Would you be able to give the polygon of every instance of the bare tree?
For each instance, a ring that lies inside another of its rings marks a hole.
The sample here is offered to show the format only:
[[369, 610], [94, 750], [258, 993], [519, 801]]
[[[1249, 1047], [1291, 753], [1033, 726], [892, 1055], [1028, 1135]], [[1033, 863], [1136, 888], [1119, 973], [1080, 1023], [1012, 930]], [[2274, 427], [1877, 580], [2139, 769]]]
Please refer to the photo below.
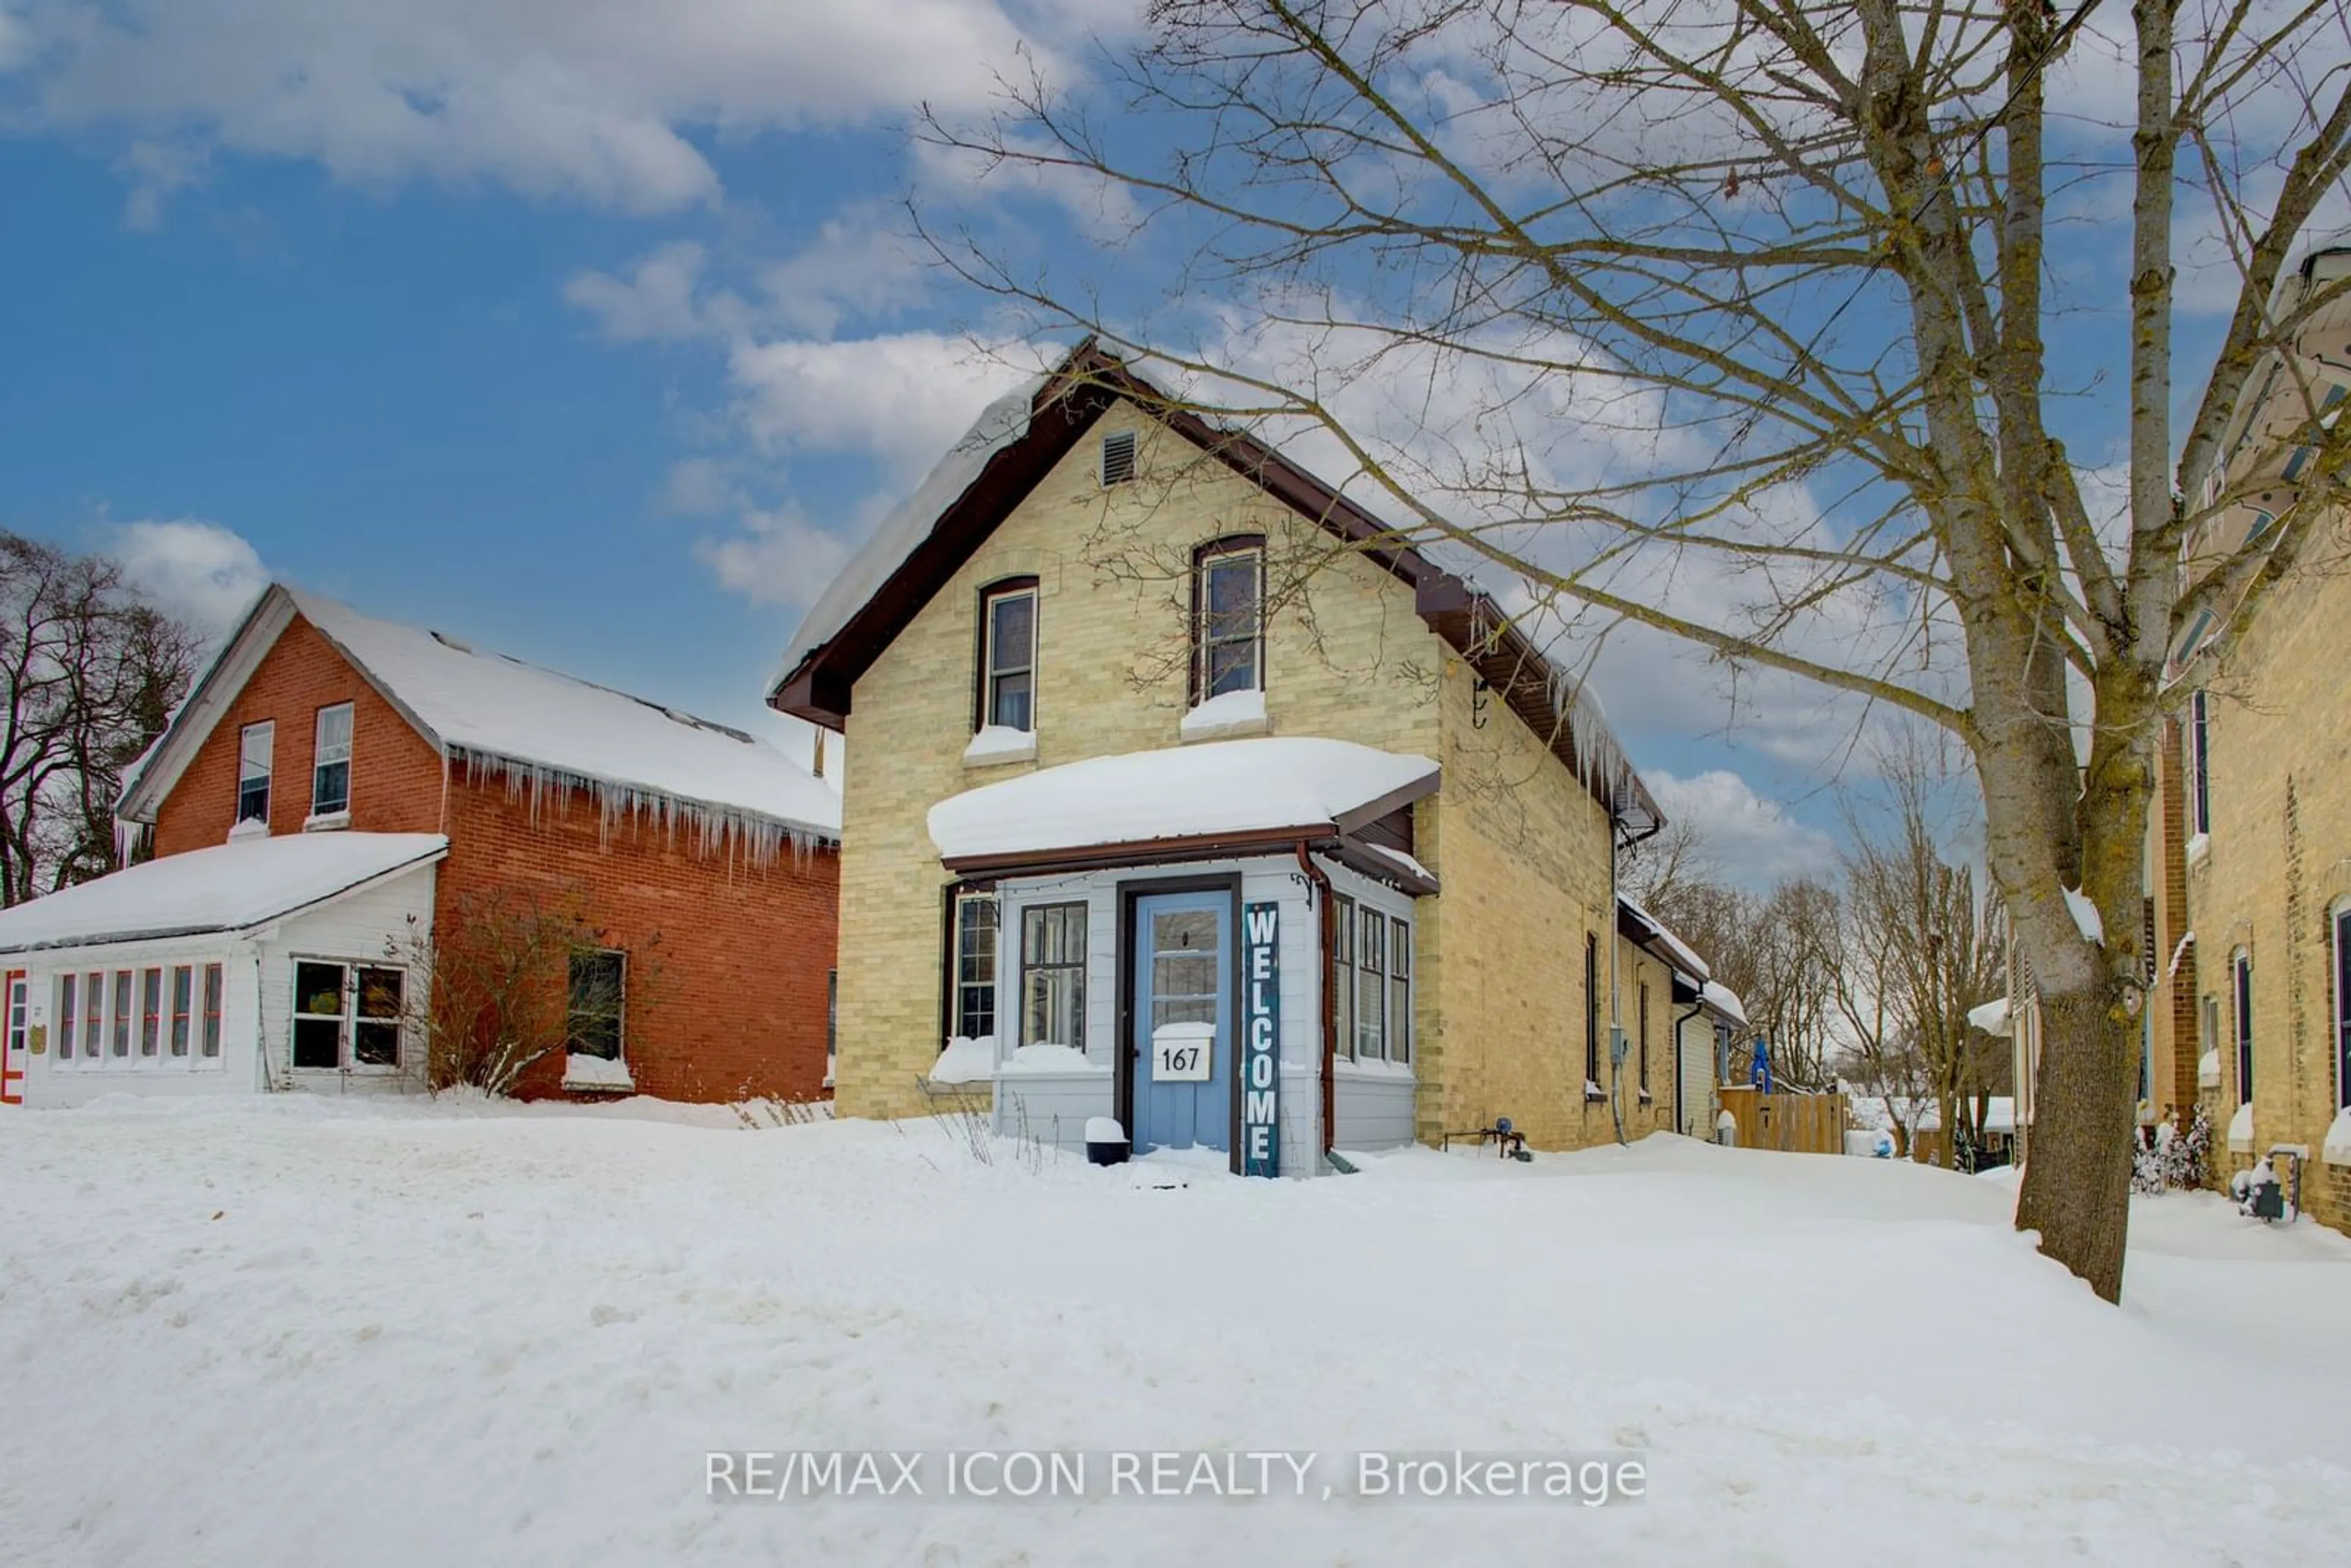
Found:
[[[987, 124], [927, 123], [940, 152], [1068, 199], [1090, 191], [1125, 244], [1055, 252], [922, 221], [942, 257], [1038, 328], [1080, 329], [1199, 408], [1336, 453], [1405, 538], [1510, 573], [1532, 593], [1531, 623], [1572, 607], [1690, 641], [1735, 668], [1792, 674], [1950, 732], [1969, 748], [1985, 792], [1988, 863], [2038, 979], [2046, 1030], [2035, 1138], [2015, 1222], [2109, 1300], [2121, 1290], [2140, 957], [2140, 864], [2168, 657], [2199, 611], [2248, 618], [2299, 561], [2344, 476], [2351, 427], [2321, 420], [2321, 388], [2300, 368], [2301, 503], [2183, 592], [2178, 567], [2189, 533], [2275, 467], [2223, 459], [2224, 429], [2254, 366], [2342, 287], [2279, 294], [2277, 284], [2351, 164], [2345, 13], [2329, 0], [2137, 0], [2127, 18], [2089, 4], [1952, 7], [1936, 0], [1158, 0], [1146, 40], [1061, 90], [1040, 71]], [[2198, 237], [2225, 262], [2230, 306], [2203, 395], [2180, 421], [2173, 327], [2181, 246]], [[2126, 468], [2127, 503], [2108, 518], [2065, 435]], [[2128, 255], [2053, 266], [2051, 238], [2102, 222]], [[2062, 363], [2047, 347], [2056, 324], [2076, 334]], [[2127, 402], [2110, 420], [2086, 392]]]
[[114, 808], [124, 771], [161, 733], [193, 677], [199, 642], [187, 627], [144, 602], [124, 584], [116, 563], [101, 556], [78, 556], [0, 530], [0, 902], [11, 905], [115, 869]]
[[1879, 831], [1852, 800], [1847, 804], [1848, 844], [1844, 859], [1849, 961], [1841, 1007], [1855, 1034], [1856, 1052], [1867, 1071], [1907, 1082], [1920, 1106], [1931, 1101], [1957, 1155], [1961, 1130], [1980, 1140], [1984, 1100], [1991, 1092], [1988, 1053], [1968, 1018], [1969, 1009], [2004, 993], [2007, 928], [1998, 898], [1979, 891], [1973, 869], [1944, 859], [1930, 813], [1932, 781], [1916, 757], [1893, 764], [1892, 830]]

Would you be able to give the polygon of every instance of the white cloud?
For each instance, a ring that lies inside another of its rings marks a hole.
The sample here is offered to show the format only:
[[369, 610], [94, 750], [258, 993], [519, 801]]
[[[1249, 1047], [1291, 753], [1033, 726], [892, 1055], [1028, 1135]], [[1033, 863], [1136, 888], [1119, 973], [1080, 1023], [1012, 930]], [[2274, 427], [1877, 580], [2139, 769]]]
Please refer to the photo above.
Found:
[[[716, 198], [719, 178], [686, 132], [706, 129], [722, 134], [862, 124], [925, 102], [956, 110], [982, 107], [1022, 35], [998, 0], [124, 0], [120, 5], [47, 5], [18, 14], [0, 38], [4, 57], [21, 61], [27, 123], [36, 128], [119, 130], [135, 138], [171, 129], [238, 152], [312, 160], [350, 183], [493, 182], [527, 194], [640, 212], [671, 211]], [[1050, 44], [1029, 40], [1030, 56], [1056, 69]]]
[[914, 331], [852, 340], [786, 340], [739, 343], [730, 353], [728, 373], [737, 393], [736, 414], [747, 438], [764, 453], [843, 452], [866, 454], [881, 461], [893, 481], [902, 484], [927, 472], [992, 398], [1040, 364], [1040, 356], [1019, 349], [987, 350], [961, 337], [928, 331]]
[[707, 253], [703, 246], [689, 240], [663, 245], [639, 260], [626, 279], [596, 270], [584, 270], [568, 280], [562, 291], [567, 301], [593, 316], [604, 336], [619, 341], [685, 340], [708, 335], [729, 312], [727, 307], [698, 297]]
[[160, 226], [164, 204], [173, 193], [200, 183], [210, 161], [204, 150], [156, 141], [133, 141], [118, 162], [117, 168], [132, 181], [125, 201], [123, 222], [131, 230], [148, 231]]
[[219, 525], [190, 519], [133, 521], [112, 528], [102, 548], [120, 564], [125, 579], [160, 608], [183, 620], [209, 638], [225, 635], [271, 579], [256, 549], [237, 532]]
[[804, 607], [812, 602], [850, 558], [850, 547], [841, 535], [818, 528], [794, 507], [774, 510], [747, 510], [738, 518], [738, 532], [725, 536], [705, 536], [695, 542], [695, 554], [712, 572], [720, 586], [758, 604]]
[[1786, 876], [1823, 873], [1834, 864], [1835, 844], [1829, 835], [1792, 819], [1783, 803], [1760, 796], [1741, 776], [1727, 769], [1713, 769], [1687, 778], [1651, 768], [1642, 775], [1668, 819], [1695, 825], [1718, 875], [1734, 884], [1761, 891]]
[[764, 270], [760, 278], [770, 318], [785, 327], [823, 337], [831, 337], [851, 316], [870, 322], [922, 303], [928, 291], [922, 251], [896, 220], [894, 210], [878, 204], [860, 204], [823, 222], [810, 243], [794, 256]]

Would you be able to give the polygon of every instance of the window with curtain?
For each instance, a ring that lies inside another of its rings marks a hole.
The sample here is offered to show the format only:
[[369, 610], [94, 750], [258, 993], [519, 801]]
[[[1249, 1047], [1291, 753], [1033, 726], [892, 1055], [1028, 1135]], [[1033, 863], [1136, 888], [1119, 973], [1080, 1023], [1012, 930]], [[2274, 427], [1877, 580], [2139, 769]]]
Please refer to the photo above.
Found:
[[317, 714], [310, 814], [315, 818], [349, 810], [354, 705], [344, 703], [320, 708]]
[[264, 721], [245, 726], [240, 733], [238, 789], [235, 817], [238, 821], [252, 820], [266, 823], [269, 813], [271, 781], [274, 766], [274, 721]]
[[1084, 1051], [1085, 972], [1088, 907], [1081, 902], [1025, 907], [1021, 912], [1021, 946], [1022, 1044], [1056, 1044]]

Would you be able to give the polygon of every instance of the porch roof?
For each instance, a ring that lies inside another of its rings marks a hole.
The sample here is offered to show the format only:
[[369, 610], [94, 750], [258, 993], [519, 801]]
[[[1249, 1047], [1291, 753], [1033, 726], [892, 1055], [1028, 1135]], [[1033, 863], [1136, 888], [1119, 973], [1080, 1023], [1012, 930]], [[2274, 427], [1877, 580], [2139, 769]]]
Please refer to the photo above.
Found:
[[959, 872], [1079, 858], [1105, 860], [1126, 852], [1165, 860], [1172, 851], [1210, 854], [1275, 849], [1295, 842], [1342, 838], [1437, 789], [1439, 765], [1421, 756], [1386, 752], [1352, 742], [1319, 737], [1277, 737], [1210, 743], [1098, 758], [1050, 768], [953, 796], [930, 809], [927, 829], [946, 865]]
[[380, 879], [440, 860], [449, 841], [441, 835], [336, 831], [271, 837], [259, 835], [145, 862], [0, 912], [0, 952], [18, 952], [246, 930], [346, 894]]

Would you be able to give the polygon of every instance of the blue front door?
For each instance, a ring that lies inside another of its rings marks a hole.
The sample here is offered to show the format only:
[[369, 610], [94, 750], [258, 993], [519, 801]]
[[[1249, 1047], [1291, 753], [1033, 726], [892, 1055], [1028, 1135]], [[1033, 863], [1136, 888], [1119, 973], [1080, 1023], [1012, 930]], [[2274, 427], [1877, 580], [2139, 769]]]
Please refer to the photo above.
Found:
[[1222, 891], [1143, 895], [1135, 901], [1130, 944], [1134, 967], [1132, 1076], [1133, 1147], [1139, 1153], [1156, 1147], [1228, 1149], [1231, 1112], [1231, 898]]

